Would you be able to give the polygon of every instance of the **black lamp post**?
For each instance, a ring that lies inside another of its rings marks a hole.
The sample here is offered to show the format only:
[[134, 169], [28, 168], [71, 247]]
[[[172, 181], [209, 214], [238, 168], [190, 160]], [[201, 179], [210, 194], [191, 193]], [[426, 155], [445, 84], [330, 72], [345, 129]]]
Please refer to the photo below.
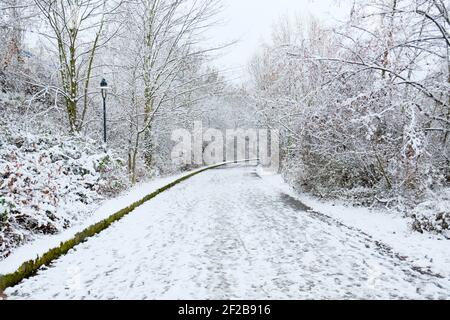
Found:
[[104, 140], [105, 146], [107, 141], [107, 136], [106, 129], [107, 131], [106, 118], [106, 101], [107, 95], [108, 85], [105, 79], [102, 79], [101, 84], [100, 82], [100, 87], [103, 100], [103, 118], [104, 136]]

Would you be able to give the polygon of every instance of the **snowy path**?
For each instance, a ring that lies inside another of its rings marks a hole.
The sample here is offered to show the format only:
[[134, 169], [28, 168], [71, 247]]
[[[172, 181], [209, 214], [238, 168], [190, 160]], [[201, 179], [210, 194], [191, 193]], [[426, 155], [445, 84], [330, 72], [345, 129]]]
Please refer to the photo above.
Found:
[[393, 257], [367, 236], [316, 214], [307, 212], [302, 204], [257, 176], [255, 167], [236, 166], [210, 171], [197, 176], [152, 200], [104, 232], [80, 246], [34, 277], [6, 291], [8, 298], [55, 299], [283, 299], [357, 298], [370, 299], [395, 298], [450, 298], [450, 280], [416, 271], [413, 266], [397, 257]]

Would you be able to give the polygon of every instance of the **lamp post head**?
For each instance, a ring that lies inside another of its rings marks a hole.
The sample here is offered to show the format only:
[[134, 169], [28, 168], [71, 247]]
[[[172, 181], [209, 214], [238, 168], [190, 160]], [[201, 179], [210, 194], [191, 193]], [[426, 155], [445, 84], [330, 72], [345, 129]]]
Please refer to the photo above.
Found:
[[103, 99], [106, 99], [108, 87], [108, 84], [105, 79], [102, 79], [102, 80], [100, 84], [101, 91]]

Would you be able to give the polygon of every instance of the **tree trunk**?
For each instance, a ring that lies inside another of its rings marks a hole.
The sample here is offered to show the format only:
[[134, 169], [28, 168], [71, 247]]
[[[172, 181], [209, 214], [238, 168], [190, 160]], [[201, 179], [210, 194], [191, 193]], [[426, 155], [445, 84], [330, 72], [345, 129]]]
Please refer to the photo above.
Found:
[[[388, 69], [389, 63], [389, 52], [394, 42], [393, 36], [394, 32], [393, 27], [394, 29], [394, 22], [395, 12], [397, 8], [397, 0], [392, 0], [392, 8], [391, 15], [388, 26], [388, 31], [386, 48], [384, 52], [383, 61], [383, 66]], [[382, 72], [382, 77], [384, 80], [386, 76], [386, 72], [384, 69]]]

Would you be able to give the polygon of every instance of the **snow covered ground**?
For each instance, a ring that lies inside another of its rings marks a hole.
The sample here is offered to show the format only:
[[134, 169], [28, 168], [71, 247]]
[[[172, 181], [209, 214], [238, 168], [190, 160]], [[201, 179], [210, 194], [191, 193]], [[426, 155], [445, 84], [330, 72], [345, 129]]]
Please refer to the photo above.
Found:
[[121, 196], [114, 199], [104, 201], [89, 217], [58, 234], [54, 235], [46, 235], [36, 236], [35, 240], [15, 249], [13, 253], [5, 259], [0, 261], [0, 274], [7, 274], [15, 271], [26, 261], [32, 260], [48, 251], [48, 250], [58, 246], [62, 242], [69, 240], [77, 233], [94, 224], [101, 221], [120, 210], [139, 200], [181, 177], [186, 174], [180, 174], [178, 175], [155, 179], [149, 182], [140, 184], [130, 190]]
[[298, 193], [287, 185], [279, 175], [272, 175], [264, 173], [262, 170], [258, 170], [259, 174], [269, 183], [303, 203], [313, 210], [320, 213], [325, 217], [359, 230], [369, 235], [374, 239], [381, 242], [385, 245], [389, 246], [393, 253], [412, 262], [419, 268], [433, 273], [438, 273], [450, 279], [450, 240], [442, 235], [435, 235], [427, 232], [421, 234], [412, 230], [410, 225], [412, 220], [390, 212], [381, 210], [350, 206], [343, 201], [323, 201], [304, 193]]
[[[263, 299], [319, 299], [323, 298], [354, 299], [414, 298], [423, 299], [450, 299], [450, 279], [444, 267], [447, 262], [442, 255], [448, 246], [448, 240], [428, 239], [437, 246], [429, 252], [430, 257], [442, 257], [436, 262], [428, 262], [420, 258], [430, 250], [426, 240], [419, 246], [420, 235], [408, 234], [404, 228], [386, 240], [392, 249], [377, 240], [389, 232], [379, 231], [373, 218], [356, 218], [358, 212], [339, 207], [335, 210], [310, 199], [305, 203], [317, 209], [323, 209], [325, 214], [312, 211], [276, 176], [259, 175], [256, 167], [235, 165], [209, 171], [195, 177], [160, 195], [105, 231], [76, 248], [37, 275], [6, 291], [9, 299]], [[396, 253], [398, 248], [412, 251], [406, 257]], [[396, 222], [395, 218], [385, 218], [384, 223]], [[393, 246], [397, 240], [410, 243]], [[397, 230], [397, 225], [389, 226], [387, 230]], [[3, 270], [9, 268], [5, 264], [8, 260], [1, 264]], [[328, 216], [331, 210], [335, 212], [335, 217]], [[366, 212], [361, 211], [360, 216], [366, 216]], [[411, 249], [416, 245], [417, 252]]]

